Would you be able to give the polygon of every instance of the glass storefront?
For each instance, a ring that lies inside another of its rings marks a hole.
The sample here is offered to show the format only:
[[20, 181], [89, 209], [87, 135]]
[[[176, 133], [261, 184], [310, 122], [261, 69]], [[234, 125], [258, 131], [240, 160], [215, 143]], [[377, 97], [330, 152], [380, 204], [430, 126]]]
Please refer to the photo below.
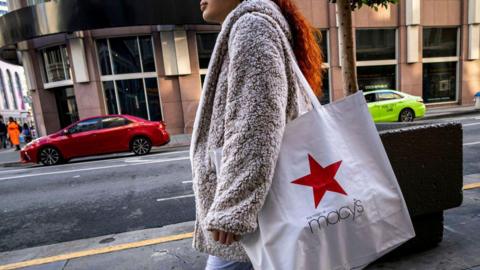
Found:
[[396, 65], [387, 65], [385, 66], [365, 66], [357, 67], [357, 74], [359, 89], [363, 91], [369, 91], [383, 89], [396, 89]]
[[62, 45], [63, 46], [58, 46], [44, 49], [41, 51], [43, 63], [44, 79], [46, 83], [62, 81], [71, 79], [70, 72], [70, 68], [66, 46]]
[[162, 116], [160, 99], [157, 81], [157, 78], [147, 78], [145, 79], [133, 79], [125, 80], [107, 81], [103, 82], [105, 101], [108, 114], [127, 114], [155, 121], [159, 121], [163, 119]]
[[426, 103], [439, 102], [452, 101], [456, 101], [456, 76], [457, 62], [447, 62], [443, 63], [423, 63], [423, 98]]
[[[162, 120], [161, 105], [157, 80], [155, 72], [156, 71], [152, 37], [149, 36], [122, 37], [96, 40], [97, 49], [100, 69], [103, 76], [110, 76], [107, 78], [102, 78], [105, 100], [105, 104], [108, 114], [127, 114], [136, 116], [154, 121]], [[135, 73], [133, 80], [131, 75]]]
[[457, 101], [457, 79], [458, 51], [457, 53], [458, 45], [457, 38], [458, 32], [458, 28], [423, 28], [423, 98], [426, 103], [445, 102]]
[[355, 36], [356, 38], [356, 57], [357, 61], [387, 60], [392, 59], [396, 59], [395, 48], [396, 44], [395, 43], [396, 40], [395, 35], [395, 29], [358, 29]]
[[58, 113], [60, 122], [61, 128], [64, 128], [69, 125], [79, 120], [79, 118], [77, 106], [73, 87], [70, 86], [68, 87], [57, 88], [50, 90], [54, 92], [56, 100]]
[[423, 28], [423, 58], [442, 57], [457, 56], [457, 28]]

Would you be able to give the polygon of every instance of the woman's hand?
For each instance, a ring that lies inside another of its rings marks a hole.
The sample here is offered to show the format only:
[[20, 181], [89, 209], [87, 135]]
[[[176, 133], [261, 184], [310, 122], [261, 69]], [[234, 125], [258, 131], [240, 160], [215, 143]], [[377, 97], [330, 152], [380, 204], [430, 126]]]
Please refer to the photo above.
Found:
[[218, 230], [212, 230], [211, 233], [214, 240], [222, 244], [229, 245], [236, 241], [237, 241], [241, 238], [239, 236], [229, 232], [226, 232]]

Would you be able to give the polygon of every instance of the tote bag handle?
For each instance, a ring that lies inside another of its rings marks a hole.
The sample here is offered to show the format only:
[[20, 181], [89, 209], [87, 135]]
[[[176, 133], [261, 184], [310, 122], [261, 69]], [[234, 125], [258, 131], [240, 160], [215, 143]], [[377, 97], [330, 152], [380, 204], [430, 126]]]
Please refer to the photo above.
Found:
[[294, 71], [297, 75], [297, 76], [300, 80], [301, 84], [306, 92], [312, 104], [314, 109], [318, 111], [320, 110], [322, 106], [319, 101], [302, 72], [297, 62], [293, 56], [293, 65]]

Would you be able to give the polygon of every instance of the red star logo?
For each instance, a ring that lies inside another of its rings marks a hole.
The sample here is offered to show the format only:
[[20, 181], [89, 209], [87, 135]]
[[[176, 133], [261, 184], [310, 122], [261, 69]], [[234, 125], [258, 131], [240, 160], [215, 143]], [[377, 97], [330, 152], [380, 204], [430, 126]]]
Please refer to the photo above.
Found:
[[317, 208], [324, 195], [328, 191], [336, 192], [341, 194], [348, 195], [334, 178], [340, 166], [342, 161], [336, 162], [324, 168], [309, 154], [308, 157], [310, 168], [310, 174], [302, 177], [291, 182], [295, 184], [307, 186], [311, 186], [313, 189], [315, 204], [315, 208]]

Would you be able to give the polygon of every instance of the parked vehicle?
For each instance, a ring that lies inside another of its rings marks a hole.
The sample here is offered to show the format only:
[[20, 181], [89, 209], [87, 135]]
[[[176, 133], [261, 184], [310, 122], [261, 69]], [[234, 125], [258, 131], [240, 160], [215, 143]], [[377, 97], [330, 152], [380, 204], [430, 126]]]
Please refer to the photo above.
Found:
[[421, 97], [411, 95], [397, 91], [388, 89], [386, 90], [380, 90], [364, 92], [364, 95], [368, 105], [368, 108], [375, 122], [410, 122], [417, 118], [425, 117], [426, 107]]
[[170, 141], [170, 136], [166, 130], [166, 126], [164, 122], [158, 122], [150, 121], [130, 115], [108, 115], [83, 119], [53, 134], [39, 138], [27, 144], [21, 151], [21, 160], [24, 162], [41, 163], [45, 165], [55, 165], [69, 160], [73, 158], [104, 154], [130, 151], [137, 155], [143, 155], [148, 154], [153, 146], [160, 146], [166, 144]]

